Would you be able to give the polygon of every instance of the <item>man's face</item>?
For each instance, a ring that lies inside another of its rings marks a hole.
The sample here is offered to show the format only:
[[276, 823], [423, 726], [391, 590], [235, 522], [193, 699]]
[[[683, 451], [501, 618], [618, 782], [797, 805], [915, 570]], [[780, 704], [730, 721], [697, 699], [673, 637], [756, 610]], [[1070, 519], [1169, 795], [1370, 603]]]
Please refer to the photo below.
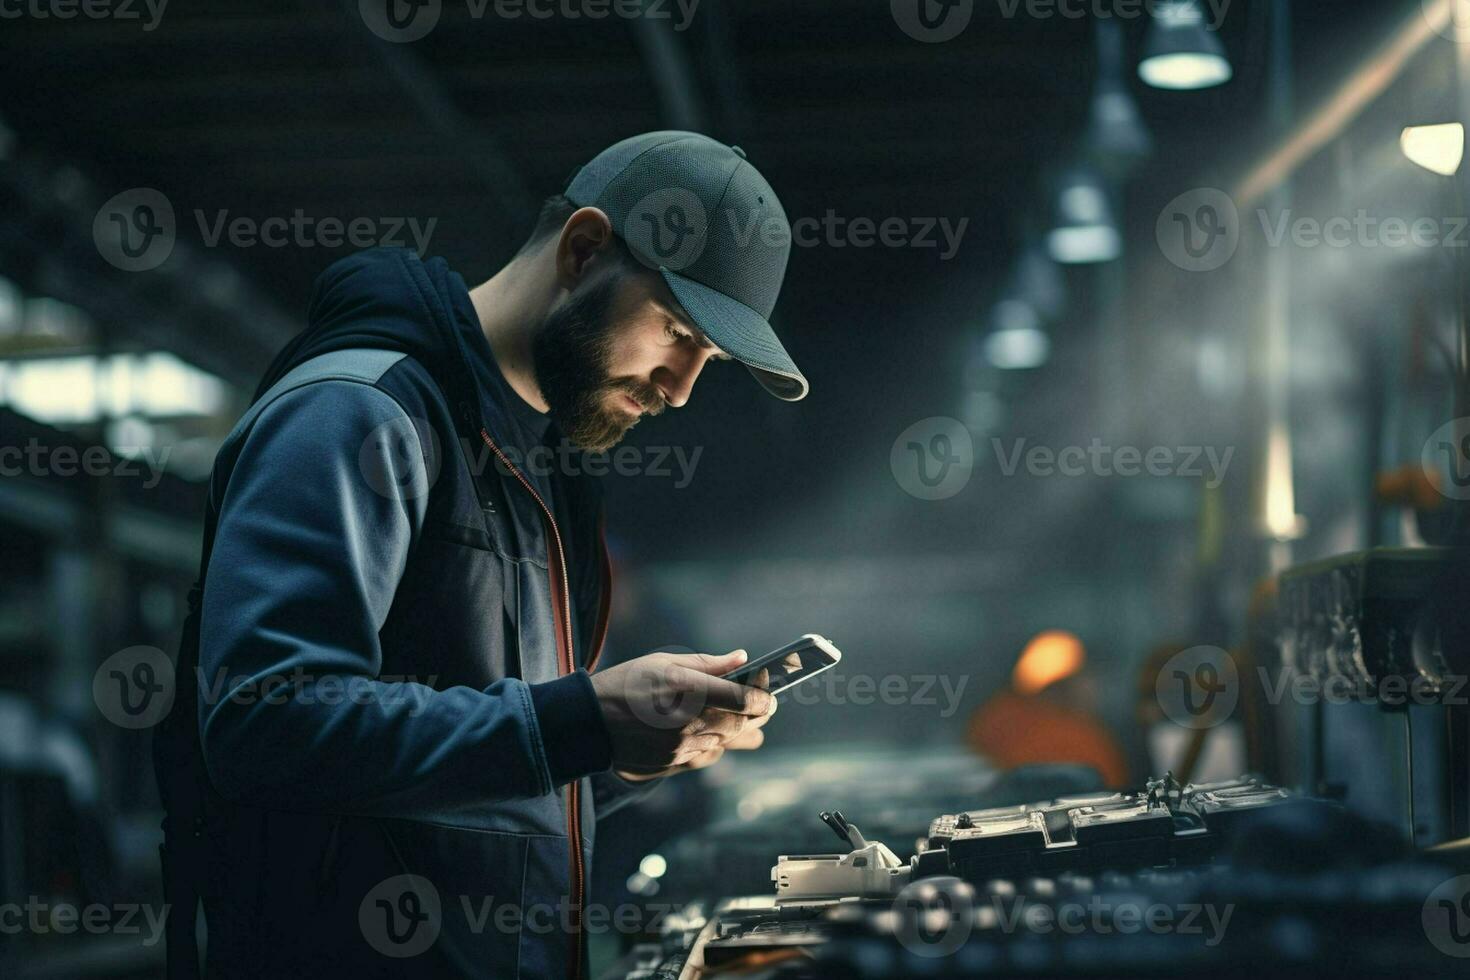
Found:
[[661, 277], [651, 272], [610, 270], [585, 281], [563, 304], [549, 312], [532, 342], [535, 376], [555, 422], [573, 443], [588, 451], [603, 451], [617, 444], [643, 415], [657, 415], [667, 406], [679, 407], [686, 403], [703, 366], [711, 359], [728, 359], [684, 314]]

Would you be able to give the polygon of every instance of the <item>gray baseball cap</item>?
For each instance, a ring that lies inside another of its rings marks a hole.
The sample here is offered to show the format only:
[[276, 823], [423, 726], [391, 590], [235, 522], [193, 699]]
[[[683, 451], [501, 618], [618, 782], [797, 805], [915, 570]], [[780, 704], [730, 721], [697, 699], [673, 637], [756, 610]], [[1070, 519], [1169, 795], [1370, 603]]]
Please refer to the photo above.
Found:
[[791, 242], [790, 224], [775, 192], [739, 149], [689, 131], [659, 131], [628, 138], [604, 150], [572, 176], [564, 195], [575, 205], [600, 208], [638, 261], [660, 272], [678, 302], [710, 340], [747, 367], [760, 383], [778, 398], [794, 402], [807, 396], [808, 384], [768, 323], [784, 278]]

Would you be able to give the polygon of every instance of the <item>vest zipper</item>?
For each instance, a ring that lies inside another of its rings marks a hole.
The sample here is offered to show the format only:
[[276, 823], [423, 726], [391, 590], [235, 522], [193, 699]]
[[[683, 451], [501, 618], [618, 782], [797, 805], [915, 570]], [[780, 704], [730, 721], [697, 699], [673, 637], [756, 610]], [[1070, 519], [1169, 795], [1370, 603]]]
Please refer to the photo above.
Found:
[[[540, 495], [489, 436], [488, 431], [481, 427], [480, 437], [507, 469], [533, 497], [541, 509], [543, 520], [551, 535], [554, 547], [548, 550], [548, 562], [553, 598], [553, 612], [561, 661], [559, 673], [562, 677], [575, 671], [569, 584], [561, 536], [551, 510]], [[574, 980], [580, 979], [583, 944], [582, 911], [585, 894], [585, 887], [580, 814], [580, 779], [568, 784], [567, 803], [567, 820], [570, 849], [570, 868], [573, 902], [571, 920], [573, 935], [573, 955], [569, 968], [569, 976]]]

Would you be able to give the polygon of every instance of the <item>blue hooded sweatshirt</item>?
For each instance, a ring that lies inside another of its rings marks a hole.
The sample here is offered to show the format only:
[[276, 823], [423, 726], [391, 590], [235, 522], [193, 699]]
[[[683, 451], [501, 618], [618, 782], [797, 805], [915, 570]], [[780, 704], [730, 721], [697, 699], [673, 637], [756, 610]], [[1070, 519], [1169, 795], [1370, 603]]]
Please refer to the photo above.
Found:
[[595, 817], [630, 797], [631, 786], [610, 773], [610, 741], [589, 677], [605, 636], [611, 584], [597, 486], [540, 450], [562, 437], [504, 384], [461, 278], [438, 259], [420, 260], [412, 251], [377, 249], [336, 262], [315, 284], [308, 328], [281, 353], [219, 454], [211, 481], [206, 537], [209, 554], [198, 631], [198, 740], [215, 803], [206, 819], [208, 976], [562, 977], [586, 972], [582, 914]]

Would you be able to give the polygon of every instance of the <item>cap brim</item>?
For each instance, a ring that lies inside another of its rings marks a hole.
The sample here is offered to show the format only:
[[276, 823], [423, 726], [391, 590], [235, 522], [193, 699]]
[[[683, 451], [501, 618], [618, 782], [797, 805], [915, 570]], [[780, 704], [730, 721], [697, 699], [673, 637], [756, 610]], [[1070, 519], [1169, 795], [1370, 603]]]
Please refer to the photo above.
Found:
[[799, 401], [808, 394], [808, 383], [780, 342], [768, 321], [755, 310], [707, 286], [664, 268], [659, 269], [675, 297], [697, 326], [721, 349], [746, 366], [767, 391], [784, 401]]

